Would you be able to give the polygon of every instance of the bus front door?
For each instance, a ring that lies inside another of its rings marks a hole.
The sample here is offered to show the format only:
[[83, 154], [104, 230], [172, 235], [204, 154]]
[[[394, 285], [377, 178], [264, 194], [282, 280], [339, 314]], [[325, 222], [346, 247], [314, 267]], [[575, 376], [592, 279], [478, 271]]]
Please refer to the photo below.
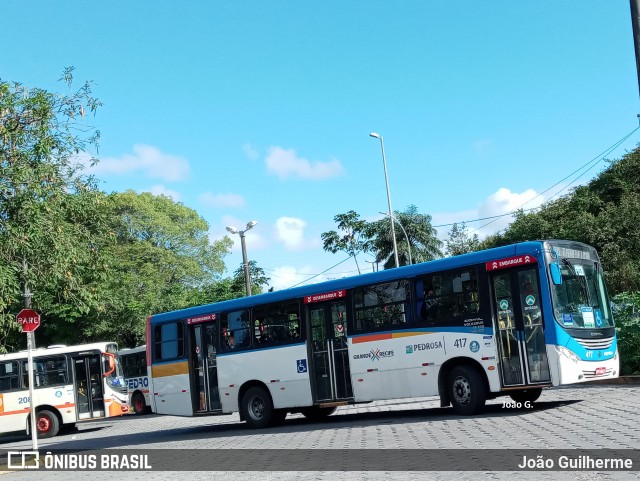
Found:
[[308, 309], [311, 323], [311, 375], [315, 402], [319, 403], [344, 400], [353, 398], [349, 363], [347, 337], [347, 313], [345, 301], [327, 302], [315, 304]]
[[217, 366], [217, 336], [216, 323], [197, 324], [193, 326], [191, 331], [192, 339], [191, 345], [192, 349], [192, 361], [193, 365], [192, 374], [192, 383], [194, 387], [192, 391], [194, 395], [192, 400], [194, 412], [203, 413], [221, 411], [221, 406], [218, 387]]
[[500, 357], [500, 366], [504, 387], [541, 384], [547, 384], [551, 381], [546, 350], [539, 284], [535, 267], [527, 268], [506, 270], [491, 276], [492, 293], [496, 324], [495, 329]]
[[105, 409], [103, 385], [103, 378], [101, 368], [101, 356], [98, 354], [90, 354], [72, 358], [77, 412], [77, 419], [81, 420], [97, 418], [101, 418], [105, 416]]

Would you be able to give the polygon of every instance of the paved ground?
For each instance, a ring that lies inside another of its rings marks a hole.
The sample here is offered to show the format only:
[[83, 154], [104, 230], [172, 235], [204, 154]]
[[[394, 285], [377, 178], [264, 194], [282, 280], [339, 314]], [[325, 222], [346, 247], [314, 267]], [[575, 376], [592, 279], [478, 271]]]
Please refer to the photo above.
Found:
[[[232, 458], [257, 454], [247, 450], [287, 449], [287, 455], [278, 457], [290, 469], [303, 469], [305, 460], [296, 455], [303, 450], [335, 450], [317, 452], [326, 457], [326, 469], [332, 469], [345, 454], [355, 463], [371, 449], [426, 450], [451, 457], [452, 468], [470, 461], [445, 450], [451, 449], [468, 456], [466, 449], [531, 449], [532, 455], [543, 449], [580, 449], [584, 450], [621, 449], [640, 450], [640, 385], [604, 385], [549, 390], [530, 408], [516, 409], [503, 406], [503, 398], [489, 402], [484, 412], [473, 417], [458, 417], [448, 408], [440, 408], [437, 398], [388, 401], [340, 408], [335, 414], [322, 422], [310, 423], [299, 415], [290, 415], [281, 427], [250, 431], [235, 415], [203, 418], [181, 418], [162, 416], [127, 417], [83, 424], [76, 432], [40, 442], [41, 452], [50, 449], [70, 449], [75, 450], [122, 448], [134, 450], [147, 449], [183, 450], [180, 455], [201, 457], [219, 455], [224, 449], [237, 450], [224, 453]], [[395, 471], [397, 464], [391, 462], [388, 469], [377, 471], [192, 472], [174, 473], [159, 472], [117, 473], [118, 479], [164, 479], [178, 475], [183, 479], [227, 479], [234, 478], [267, 480], [364, 479], [514, 479], [569, 479], [592, 480], [640, 479], [640, 471], [630, 472], [507, 472], [447, 471], [443, 472]], [[41, 472], [4, 473], [2, 480], [19, 479], [84, 479], [86, 472]], [[29, 438], [0, 438], [0, 450], [29, 450], [31, 445]], [[412, 451], [398, 451], [410, 464]], [[112, 476], [116, 473], [92, 473], [92, 477]], [[189, 454], [198, 449], [215, 449], [209, 452]]]

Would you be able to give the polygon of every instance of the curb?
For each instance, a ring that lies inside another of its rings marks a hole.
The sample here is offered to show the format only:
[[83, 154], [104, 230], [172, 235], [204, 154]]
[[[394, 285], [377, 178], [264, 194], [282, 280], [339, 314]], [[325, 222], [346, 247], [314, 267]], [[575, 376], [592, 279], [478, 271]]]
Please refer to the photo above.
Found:
[[597, 381], [593, 381], [589, 384], [615, 385], [636, 385], [640, 384], [640, 375], [634, 375], [630, 376], [622, 376], [617, 378], [611, 379], [606, 379]]

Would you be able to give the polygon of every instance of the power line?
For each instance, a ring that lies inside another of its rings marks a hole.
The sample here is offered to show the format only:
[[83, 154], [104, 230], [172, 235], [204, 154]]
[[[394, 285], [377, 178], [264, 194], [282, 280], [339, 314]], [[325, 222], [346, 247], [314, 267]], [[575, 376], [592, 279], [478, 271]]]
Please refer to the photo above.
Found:
[[314, 275], [311, 277], [305, 280], [291, 286], [289, 288], [295, 287], [304, 283], [310, 280], [323, 274], [337, 266], [345, 262], [351, 258], [351, 256], [350, 256], [339, 262], [333, 266], [327, 269], [319, 274]]
[[[499, 218], [513, 215], [515, 213], [523, 206], [541, 196], [578, 172], [593, 163], [593, 165], [566, 186], [561, 189], [555, 194], [550, 199], [556, 196], [570, 186], [587, 172], [597, 165], [600, 161], [604, 160], [604, 156], [610, 153], [618, 147], [632, 135], [640, 129], [640, 126], [634, 129], [601, 153], [581, 166], [577, 169], [550, 187], [546, 189], [535, 197], [524, 202], [517, 208], [507, 213], [497, 216], [493, 216], [491, 221], [481, 226], [470, 232], [470, 234], [476, 232], [493, 223]], [[534, 210], [540, 207], [528, 209], [524, 211]]]
[[[625, 141], [640, 129], [640, 125], [634, 129], [601, 153], [578, 168], [536, 196], [524, 202], [517, 208], [507, 213], [498, 215], [451, 223], [447, 224], [434, 225], [433, 228], [451, 226], [455, 224], [465, 224], [487, 220], [491, 221], [470, 232], [472, 233], [476, 232], [491, 224], [500, 218], [504, 217], [511, 216], [519, 210], [526, 212], [541, 208], [537, 207], [526, 209], [521, 209], [521, 207], [543, 195], [577, 173], [586, 168], [586, 170], [557, 192], [551, 196], [549, 200], [553, 199], [592, 169], [608, 155], [621, 145]], [[348, 257], [333, 266], [298, 283], [289, 287], [295, 287], [323, 274], [343, 263], [347, 261], [351, 257]], [[341, 273], [336, 274], [348, 274], [358, 271], [349, 271]], [[274, 270], [264, 269], [266, 271], [274, 272]], [[296, 275], [306, 275], [301, 273]]]

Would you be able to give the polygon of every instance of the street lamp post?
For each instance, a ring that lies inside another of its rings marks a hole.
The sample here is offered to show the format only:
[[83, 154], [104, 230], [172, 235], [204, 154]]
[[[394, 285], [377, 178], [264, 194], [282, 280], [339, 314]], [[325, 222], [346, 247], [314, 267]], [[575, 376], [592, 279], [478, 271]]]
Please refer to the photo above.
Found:
[[[412, 256], [410, 243], [409, 238], [406, 231], [402, 225], [399, 221], [399, 220], [394, 217], [391, 217], [392, 221], [395, 220], [402, 230], [405, 236], [408, 248], [409, 265], [412, 265]], [[388, 214], [383, 212], [379, 213], [386, 216], [388, 216]]]
[[386, 187], [387, 197], [388, 203], [389, 215], [391, 222], [391, 229], [393, 248], [394, 251], [395, 267], [399, 267], [399, 262], [395, 232], [394, 219], [392, 211], [391, 201], [388, 178], [385, 153], [384, 147], [383, 136], [377, 133], [370, 133], [370, 136], [376, 138], [380, 140], [384, 170]]
[[251, 221], [247, 223], [245, 230], [239, 230], [232, 226], [227, 226], [226, 229], [230, 233], [234, 234], [238, 233], [240, 237], [241, 241], [242, 254], [243, 258], [243, 262], [245, 277], [246, 292], [246, 296], [251, 296], [251, 286], [249, 269], [249, 265], [247, 259], [246, 247], [245, 238], [245, 233], [256, 225], [258, 221]]

